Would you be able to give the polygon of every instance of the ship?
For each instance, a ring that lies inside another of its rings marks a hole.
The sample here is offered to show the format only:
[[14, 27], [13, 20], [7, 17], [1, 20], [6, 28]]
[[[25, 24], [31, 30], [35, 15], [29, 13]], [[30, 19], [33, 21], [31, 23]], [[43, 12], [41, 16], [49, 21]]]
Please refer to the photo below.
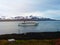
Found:
[[23, 22], [18, 24], [18, 26], [37, 26], [39, 23], [35, 21], [23, 21]]

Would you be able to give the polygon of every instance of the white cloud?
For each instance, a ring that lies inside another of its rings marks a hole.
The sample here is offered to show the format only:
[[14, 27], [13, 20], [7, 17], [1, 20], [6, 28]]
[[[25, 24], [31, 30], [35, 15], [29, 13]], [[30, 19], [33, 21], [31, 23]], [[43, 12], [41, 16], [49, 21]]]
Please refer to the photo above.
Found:
[[48, 10], [44, 12], [43, 13], [43, 17], [47, 17], [56, 19], [60, 19], [60, 10]]
[[31, 15], [36, 16], [40, 17], [38, 16], [45, 17], [55, 19], [60, 19], [60, 10], [47, 10], [43, 12], [39, 11], [35, 12], [29, 12], [21, 13], [21, 15], [26, 16]]
[[[34, 15], [34, 16], [43, 16], [43, 17], [57, 18], [60, 17], [60, 10], [53, 10], [53, 9], [57, 9], [57, 7], [59, 7], [59, 5], [57, 4], [57, 5], [55, 5], [55, 2], [58, 3], [59, 1], [56, 1], [56, 0], [49, 0], [49, 1], [48, 0], [0, 0], [0, 16], [18, 16], [18, 15], [22, 15], [22, 16]], [[58, 8], [58, 9], [60, 9], [60, 8]]]

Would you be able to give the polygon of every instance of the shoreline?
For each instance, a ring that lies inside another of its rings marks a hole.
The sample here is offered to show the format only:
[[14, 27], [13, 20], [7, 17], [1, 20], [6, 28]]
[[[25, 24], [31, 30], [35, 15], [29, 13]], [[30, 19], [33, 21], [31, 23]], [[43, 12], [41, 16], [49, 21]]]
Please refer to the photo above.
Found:
[[30, 32], [28, 33], [16, 34], [8, 34], [0, 35], [0, 40], [5, 39], [11, 39], [14, 38], [12, 39], [23, 40], [28, 40], [35, 39], [39, 40], [46, 39], [56, 39], [60, 38], [60, 32]]
[[[38, 32], [38, 33], [37, 32], [30, 32], [25, 34], [5, 34], [5, 35], [0, 35], [0, 42], [1, 42], [0, 45], [60, 45], [60, 37], [57, 38], [52, 38], [50, 36], [53, 36], [53, 37], [56, 36], [56, 37], [59, 36], [60, 32]], [[15, 39], [15, 41], [8, 41], [8, 39]], [[37, 37], [35, 37], [36, 35]], [[46, 38], [46, 36], [48, 37]], [[41, 36], [39, 37], [39, 36]], [[4, 37], [2, 38], [2, 37]], [[45, 35], [45, 36], [44, 36]], [[37, 38], [38, 37], [38, 38]], [[41, 38], [40, 38], [41, 37]], [[43, 37], [43, 38], [42, 38]], [[50, 37], [50, 38], [49, 37]]]

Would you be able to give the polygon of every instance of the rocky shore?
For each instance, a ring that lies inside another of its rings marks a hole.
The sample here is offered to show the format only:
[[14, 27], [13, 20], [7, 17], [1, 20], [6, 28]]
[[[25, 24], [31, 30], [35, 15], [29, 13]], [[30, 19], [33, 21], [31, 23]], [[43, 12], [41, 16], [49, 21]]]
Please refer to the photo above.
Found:
[[13, 39], [21, 40], [25, 40], [36, 39], [38, 40], [41, 39], [39, 40], [44, 39], [56, 39], [60, 38], [60, 32], [29, 32], [29, 33], [17, 34], [8, 34], [0, 35], [0, 40], [5, 39], [10, 39], [14, 38]]

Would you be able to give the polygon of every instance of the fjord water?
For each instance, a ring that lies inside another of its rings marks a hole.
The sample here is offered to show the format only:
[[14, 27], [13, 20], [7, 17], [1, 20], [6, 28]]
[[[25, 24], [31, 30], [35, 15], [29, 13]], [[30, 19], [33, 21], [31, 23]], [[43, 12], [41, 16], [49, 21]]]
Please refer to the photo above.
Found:
[[33, 32], [53, 32], [60, 31], [60, 21], [38, 21], [39, 25], [38, 23], [38, 26], [18, 26], [19, 23], [23, 21], [10, 21], [8, 22], [0, 22], [0, 34], [7, 34], [20, 33]]

